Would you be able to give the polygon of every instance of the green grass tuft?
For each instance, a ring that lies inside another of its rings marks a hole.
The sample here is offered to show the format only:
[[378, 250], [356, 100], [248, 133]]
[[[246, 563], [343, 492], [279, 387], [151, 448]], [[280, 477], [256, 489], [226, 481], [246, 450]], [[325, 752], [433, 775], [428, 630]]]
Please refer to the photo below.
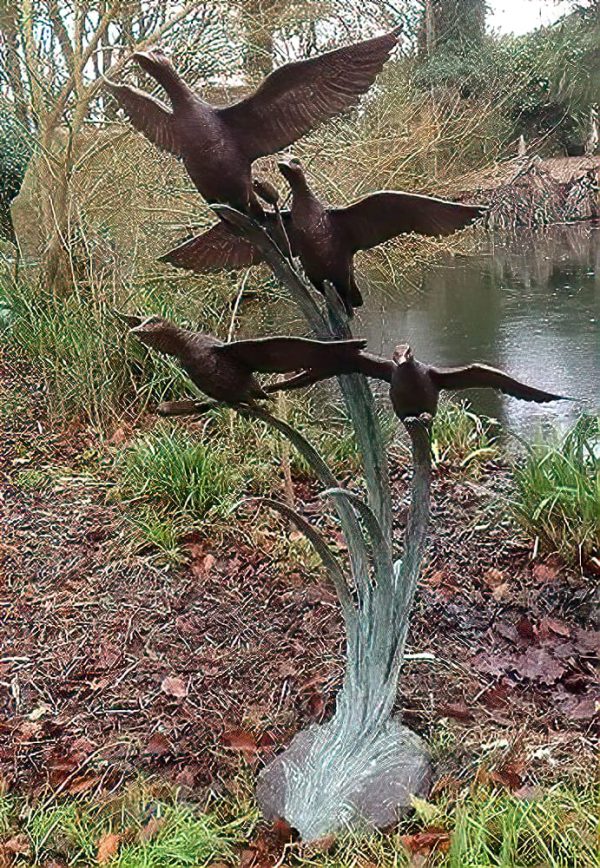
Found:
[[[542, 792], [528, 800], [505, 792], [479, 788], [465, 791], [452, 802], [423, 803], [426, 811], [417, 809], [417, 816], [403, 822], [397, 834], [364, 836], [349, 835], [338, 844], [332, 854], [301, 860], [299, 864], [329, 868], [356, 868], [362, 864], [408, 868], [417, 864], [439, 868], [564, 868], [595, 868], [597, 864], [596, 835], [598, 800], [593, 788], [573, 789], [561, 785]], [[448, 833], [449, 840], [443, 850], [430, 852], [425, 844], [423, 851], [414, 855], [404, 845], [413, 843], [415, 850], [419, 844], [417, 838], [412, 842], [404, 837], [416, 835], [432, 827]]]
[[517, 521], [530, 535], [538, 538], [545, 550], [558, 552], [571, 561], [580, 561], [600, 553], [600, 417], [583, 416], [562, 439], [556, 435], [548, 441], [538, 443], [531, 447], [524, 461], [513, 469], [516, 492], [512, 505], [512, 511]]
[[432, 436], [432, 449], [435, 462], [471, 476], [477, 476], [487, 461], [497, 458], [499, 451], [493, 431], [494, 420], [476, 415], [468, 409], [468, 402], [445, 401], [440, 403], [433, 425]]
[[243, 494], [247, 479], [242, 465], [233, 459], [228, 442], [222, 438], [197, 436], [179, 425], [159, 423], [153, 431], [135, 440], [116, 456], [115, 469], [119, 495], [132, 504], [131, 521], [145, 543], [155, 545], [172, 558], [176, 556], [177, 538], [183, 534], [210, 524], [211, 531], [230, 514], [233, 507]]

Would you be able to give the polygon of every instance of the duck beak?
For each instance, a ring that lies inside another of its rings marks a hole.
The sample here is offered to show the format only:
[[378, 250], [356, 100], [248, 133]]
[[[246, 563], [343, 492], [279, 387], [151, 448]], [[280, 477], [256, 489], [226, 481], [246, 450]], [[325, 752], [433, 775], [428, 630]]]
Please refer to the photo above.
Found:
[[143, 321], [144, 321], [142, 317], [136, 315], [132, 315], [124, 313], [118, 311], [114, 311], [115, 316], [125, 323], [132, 330], [142, 325]]

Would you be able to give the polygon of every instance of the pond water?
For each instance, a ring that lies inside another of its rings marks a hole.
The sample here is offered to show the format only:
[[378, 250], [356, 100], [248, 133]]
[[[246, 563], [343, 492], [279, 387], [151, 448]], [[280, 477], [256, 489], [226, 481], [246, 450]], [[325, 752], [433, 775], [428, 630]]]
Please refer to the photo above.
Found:
[[420, 360], [443, 366], [482, 361], [502, 369], [516, 377], [547, 390], [579, 399], [577, 403], [563, 402], [541, 405], [519, 401], [491, 390], [463, 392], [477, 412], [499, 419], [504, 427], [527, 438], [550, 422], [562, 428], [582, 412], [600, 412], [600, 227], [581, 225], [556, 227], [534, 233], [528, 231], [510, 238], [489, 237], [472, 256], [450, 257], [425, 270], [420, 277], [420, 290], [399, 298], [396, 289], [371, 283], [368, 301], [356, 318], [354, 333], [368, 338], [370, 350], [390, 356], [397, 343], [409, 342]]

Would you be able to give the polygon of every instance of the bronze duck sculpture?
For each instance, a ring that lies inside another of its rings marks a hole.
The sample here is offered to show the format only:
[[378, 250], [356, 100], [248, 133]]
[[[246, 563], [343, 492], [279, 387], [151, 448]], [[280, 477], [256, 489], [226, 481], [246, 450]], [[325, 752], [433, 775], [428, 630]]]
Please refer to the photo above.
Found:
[[206, 102], [184, 82], [165, 55], [159, 50], [133, 53], [134, 60], [163, 87], [171, 101], [171, 110], [159, 100], [137, 88], [107, 81], [107, 85], [134, 126], [159, 148], [181, 158], [196, 188], [209, 203], [224, 203], [257, 217], [262, 216], [262, 208], [252, 188], [250, 167], [257, 158], [275, 153], [291, 144], [326, 120], [357, 104], [360, 98], [371, 86], [397, 43], [401, 27], [389, 33], [322, 54], [314, 58], [287, 64], [273, 71], [249, 97], [229, 106], [215, 107]]
[[[353, 362], [355, 366], [353, 370], [366, 376], [388, 382], [390, 399], [396, 415], [401, 419], [428, 414], [433, 417], [437, 410], [439, 395], [442, 390], [453, 391], [474, 388], [493, 388], [522, 400], [543, 403], [558, 400], [573, 400], [563, 396], [547, 392], [518, 381], [502, 371], [483, 364], [474, 364], [458, 367], [440, 368], [424, 364], [415, 359], [410, 346], [402, 344], [396, 347], [391, 360], [366, 352], [360, 352]], [[310, 369], [273, 386], [272, 391], [287, 391], [310, 385], [324, 378], [319, 371]]]
[[[254, 376], [256, 372], [265, 373], [275, 372], [286, 373], [310, 368], [321, 379], [354, 369], [358, 363], [356, 357], [366, 345], [366, 341], [357, 339], [333, 341], [321, 341], [295, 337], [275, 337], [236, 341], [225, 343], [213, 336], [181, 328], [159, 316], [142, 317], [123, 314], [117, 314], [130, 326], [130, 333], [146, 345], [160, 352], [176, 357], [191, 380], [202, 392], [219, 402], [252, 405], [256, 399], [269, 399], [270, 395]], [[276, 390], [277, 384], [270, 391]]]
[[428, 414], [433, 417], [437, 410], [439, 395], [442, 390], [460, 390], [474, 388], [492, 388], [522, 400], [542, 403], [566, 399], [562, 396], [547, 392], [518, 381], [502, 371], [483, 364], [471, 364], [466, 366], [443, 368], [427, 365], [415, 359], [410, 346], [402, 344], [396, 347], [391, 360], [367, 353], [362, 353], [359, 362], [360, 372], [370, 377], [387, 381], [390, 385], [390, 399], [396, 415], [401, 419]]
[[[440, 236], [450, 234], [470, 224], [486, 211], [483, 207], [465, 205], [422, 195], [391, 191], [381, 191], [367, 196], [345, 207], [330, 207], [318, 199], [308, 185], [300, 160], [294, 159], [279, 161], [279, 169], [290, 185], [292, 193], [291, 209], [280, 213], [289, 241], [292, 254], [299, 257], [307, 276], [316, 289], [323, 292], [323, 282], [328, 281], [335, 287], [349, 314], [363, 302], [354, 274], [354, 255], [360, 250], [369, 249], [401, 234], [414, 232], [421, 235]], [[217, 224], [206, 232], [181, 244], [160, 258], [172, 265], [200, 272], [249, 266], [261, 262], [261, 253], [248, 242], [232, 234], [224, 224]], [[276, 216], [270, 213], [265, 215], [264, 225], [272, 233], [277, 230]]]

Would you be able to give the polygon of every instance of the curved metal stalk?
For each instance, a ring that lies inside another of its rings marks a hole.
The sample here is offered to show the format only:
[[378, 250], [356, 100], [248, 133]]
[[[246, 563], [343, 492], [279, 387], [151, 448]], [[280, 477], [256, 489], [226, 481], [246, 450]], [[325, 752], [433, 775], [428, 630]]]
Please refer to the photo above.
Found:
[[[348, 583], [341, 580], [330, 558], [334, 557], [318, 534], [299, 516], [294, 518], [315, 545], [335, 582], [347, 627], [347, 657], [344, 684], [337, 698], [335, 716], [325, 724], [299, 733], [286, 750], [261, 772], [257, 794], [266, 817], [283, 817], [309, 841], [361, 822], [381, 827], [392, 824], [402, 806], [409, 806], [410, 795], [426, 789], [429, 766], [427, 754], [418, 737], [392, 718], [413, 598], [425, 545], [428, 521], [431, 470], [429, 417], [403, 420], [411, 440], [414, 469], [409, 516], [402, 559], [393, 563], [391, 491], [384, 442], [368, 380], [357, 373], [337, 378], [362, 456], [369, 506], [354, 494], [341, 489], [320, 455], [298, 431], [258, 406], [236, 406], [237, 412], [259, 419], [282, 433], [304, 456], [335, 505], [347, 543], [359, 605], [350, 618]], [[250, 218], [224, 205], [213, 209], [232, 229], [260, 249], [273, 271], [301, 309], [316, 337], [327, 339], [352, 337], [345, 311], [334, 288], [325, 286], [326, 308], [266, 232]], [[371, 540], [368, 548], [357, 512]]]

